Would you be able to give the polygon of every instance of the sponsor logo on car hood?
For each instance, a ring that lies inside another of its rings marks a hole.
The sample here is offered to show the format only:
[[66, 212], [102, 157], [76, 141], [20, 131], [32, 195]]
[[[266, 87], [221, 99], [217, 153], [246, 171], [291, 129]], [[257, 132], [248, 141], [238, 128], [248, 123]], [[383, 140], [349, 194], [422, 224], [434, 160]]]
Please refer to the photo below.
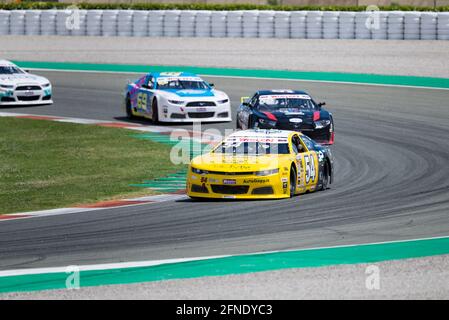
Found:
[[50, 82], [46, 79], [46, 78], [29, 74], [14, 74], [10, 75], [0, 75], [0, 84], [4, 84], [8, 85], [25, 83], [28, 84], [42, 84]]
[[180, 97], [214, 97], [214, 93], [210, 90], [181, 90], [170, 89], [166, 90], [162, 90], [168, 92], [175, 94]]
[[[270, 111], [272, 112], [268, 112], [273, 116], [279, 121], [296, 123], [296, 124], [313, 122], [313, 112], [307, 111], [296, 112], [290, 111]], [[266, 112], [262, 112], [262, 116], [266, 116]], [[289, 121], [292, 119], [294, 121]]]
[[266, 155], [254, 156], [250, 155], [244, 156], [236, 156], [210, 153], [197, 157], [192, 160], [192, 166], [198, 169], [214, 171], [233, 172], [252, 172], [277, 168], [282, 158], [288, 157], [288, 155]]

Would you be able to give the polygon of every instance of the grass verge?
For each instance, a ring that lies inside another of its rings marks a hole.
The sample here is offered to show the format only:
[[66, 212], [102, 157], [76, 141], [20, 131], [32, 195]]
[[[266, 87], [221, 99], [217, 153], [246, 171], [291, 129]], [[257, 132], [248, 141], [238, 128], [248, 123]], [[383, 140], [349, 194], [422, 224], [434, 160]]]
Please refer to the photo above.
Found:
[[169, 160], [170, 147], [156, 142], [139, 140], [130, 136], [136, 133], [131, 130], [37, 120], [10, 118], [0, 118], [0, 214], [40, 210], [63, 207], [131, 196], [148, 195], [151, 191], [129, 186], [133, 184], [163, 176], [182, 168], [173, 164]]

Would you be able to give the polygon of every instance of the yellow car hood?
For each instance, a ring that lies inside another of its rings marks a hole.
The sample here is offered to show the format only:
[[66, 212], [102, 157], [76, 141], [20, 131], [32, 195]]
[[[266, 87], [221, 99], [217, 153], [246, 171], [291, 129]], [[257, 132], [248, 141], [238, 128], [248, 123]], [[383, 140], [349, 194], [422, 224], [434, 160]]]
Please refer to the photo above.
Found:
[[272, 155], [250, 156], [239, 156], [210, 153], [194, 158], [191, 162], [191, 166], [197, 169], [212, 171], [233, 172], [247, 172], [265, 170], [279, 168], [282, 163], [288, 159], [288, 155]]

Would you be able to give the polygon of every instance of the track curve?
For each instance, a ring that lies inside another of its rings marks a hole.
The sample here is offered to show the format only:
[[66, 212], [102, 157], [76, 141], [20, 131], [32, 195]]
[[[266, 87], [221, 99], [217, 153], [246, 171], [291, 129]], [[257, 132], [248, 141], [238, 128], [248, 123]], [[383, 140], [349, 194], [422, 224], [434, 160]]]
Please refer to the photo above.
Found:
[[[449, 90], [439, 90], [301, 82], [276, 80], [213, 78], [216, 87], [228, 92], [235, 108], [238, 104], [240, 96], [245, 96], [258, 89], [275, 87], [303, 89], [318, 99], [328, 102], [328, 109], [333, 112], [336, 125], [336, 143], [333, 149], [336, 160], [335, 181], [330, 190], [279, 201], [215, 202], [199, 203], [186, 200], [50, 217], [2, 222], [0, 226], [0, 269], [5, 269], [159, 259], [239, 253], [396, 240], [449, 235], [449, 139]], [[115, 119], [124, 120], [120, 94], [127, 79], [137, 75], [51, 72], [40, 72], [54, 83], [56, 105], [36, 107], [1, 109], [6, 111], [111, 120]], [[224, 123], [204, 126], [204, 128], [234, 128], [235, 124]]]

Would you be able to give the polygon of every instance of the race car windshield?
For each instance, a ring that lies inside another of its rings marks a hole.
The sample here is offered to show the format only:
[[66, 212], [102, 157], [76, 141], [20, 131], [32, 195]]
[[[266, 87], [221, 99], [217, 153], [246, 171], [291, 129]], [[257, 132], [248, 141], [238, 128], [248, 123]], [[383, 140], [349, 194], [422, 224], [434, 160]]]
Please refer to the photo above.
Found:
[[164, 89], [185, 90], [208, 90], [209, 88], [207, 84], [203, 81], [198, 81], [178, 80], [180, 79], [166, 81], [163, 79], [157, 81], [157, 89]]
[[0, 66], [0, 74], [8, 74], [6, 75], [13, 74], [23, 74], [24, 72], [18, 68], [14, 66]]
[[214, 150], [214, 153], [229, 154], [240, 155], [256, 155], [279, 154], [288, 154], [289, 150], [288, 143], [276, 143], [254, 142], [229, 142], [225, 141], [219, 146]]
[[274, 112], [272, 111], [283, 112], [292, 112], [311, 111], [315, 110], [315, 106], [311, 99], [293, 98], [270, 98], [272, 97], [264, 98], [262, 95], [259, 99], [257, 108], [261, 111], [267, 111]]

